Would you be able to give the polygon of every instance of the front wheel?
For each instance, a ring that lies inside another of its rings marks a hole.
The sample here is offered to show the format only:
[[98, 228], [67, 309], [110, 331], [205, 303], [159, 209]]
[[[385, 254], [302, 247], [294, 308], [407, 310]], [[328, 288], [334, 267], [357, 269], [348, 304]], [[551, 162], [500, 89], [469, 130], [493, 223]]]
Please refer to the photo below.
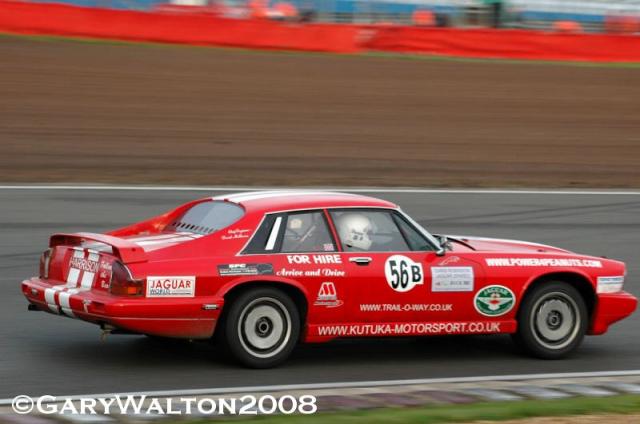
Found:
[[258, 288], [245, 292], [232, 302], [225, 318], [223, 338], [232, 356], [246, 366], [257, 368], [264, 368], [273, 367], [281, 363], [288, 358], [298, 341], [300, 330], [300, 321], [298, 309], [290, 297], [281, 291], [273, 288]]
[[587, 330], [588, 324], [588, 314], [585, 302], [580, 293], [571, 285], [561, 282], [549, 282], [536, 286], [526, 296], [518, 313], [518, 331], [514, 336], [515, 342], [531, 355], [544, 359], [558, 359], [566, 356], [574, 351], [581, 343]]

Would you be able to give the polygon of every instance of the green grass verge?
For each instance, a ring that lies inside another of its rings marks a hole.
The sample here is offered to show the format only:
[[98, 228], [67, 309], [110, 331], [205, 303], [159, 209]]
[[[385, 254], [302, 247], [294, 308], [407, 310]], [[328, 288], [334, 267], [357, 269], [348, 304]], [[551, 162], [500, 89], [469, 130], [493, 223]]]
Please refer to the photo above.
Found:
[[266, 424], [322, 424], [328, 422], [332, 424], [354, 424], [358, 423], [377, 424], [430, 424], [471, 422], [481, 420], [498, 421], [546, 416], [553, 417], [602, 413], [615, 414], [628, 414], [640, 412], [640, 395], [622, 395], [613, 397], [593, 398], [580, 397], [547, 401], [533, 400], [510, 402], [491, 402], [460, 405], [449, 405], [427, 406], [416, 408], [389, 408], [348, 412], [324, 413], [319, 412], [313, 415], [287, 415], [250, 417], [235, 417], [228, 419], [197, 420], [189, 421], [190, 424], [219, 423], [224, 422]]
[[0, 33], [0, 39], [20, 38], [43, 42], [65, 42], [91, 44], [124, 45], [130, 45], [165, 48], [186, 48], [231, 51], [247, 53], [298, 55], [330, 55], [338, 57], [356, 57], [428, 61], [437, 62], [457, 62], [466, 63], [489, 64], [532, 65], [614, 68], [640, 68], [640, 62], [619, 62], [613, 63], [578, 61], [523, 60], [492, 58], [473, 58], [438, 55], [370, 51], [357, 54], [347, 54], [297, 51], [283, 50], [251, 49], [236, 47], [211, 46], [166, 43], [146, 41], [134, 41], [80, 37], [72, 37], [49, 35], [32, 35], [8, 33]]

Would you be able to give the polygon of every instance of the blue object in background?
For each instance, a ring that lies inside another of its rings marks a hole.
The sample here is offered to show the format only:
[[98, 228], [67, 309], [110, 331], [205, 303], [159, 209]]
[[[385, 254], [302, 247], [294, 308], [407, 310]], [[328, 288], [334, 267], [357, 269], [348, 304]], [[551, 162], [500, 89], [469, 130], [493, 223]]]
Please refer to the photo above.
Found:
[[[407, 3], [403, 3], [373, 0], [288, 0], [300, 10], [307, 10], [312, 9], [318, 13], [329, 14], [344, 14], [371, 13], [383, 15], [410, 15], [417, 9], [427, 9], [440, 14], [452, 16], [462, 13], [461, 7], [456, 6], [438, 5]], [[139, 10], [150, 10], [156, 5], [170, 2], [168, 0], [35, 0], [44, 3], [61, 3], [89, 7], [98, 7], [116, 9]], [[527, 21], [546, 21], [569, 20], [585, 23], [603, 23], [605, 16], [596, 14], [561, 12], [550, 12], [530, 10], [522, 10], [520, 14], [521, 18]], [[237, 5], [243, 3], [233, 2]]]

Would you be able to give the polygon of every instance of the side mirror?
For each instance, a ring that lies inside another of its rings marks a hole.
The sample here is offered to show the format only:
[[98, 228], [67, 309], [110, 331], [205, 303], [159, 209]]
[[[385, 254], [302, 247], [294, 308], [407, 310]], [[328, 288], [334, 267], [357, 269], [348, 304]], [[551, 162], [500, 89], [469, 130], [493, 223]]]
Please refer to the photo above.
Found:
[[448, 245], [448, 240], [446, 236], [444, 235], [438, 235], [437, 239], [439, 243], [439, 247], [437, 251], [435, 252], [437, 256], [444, 256]]

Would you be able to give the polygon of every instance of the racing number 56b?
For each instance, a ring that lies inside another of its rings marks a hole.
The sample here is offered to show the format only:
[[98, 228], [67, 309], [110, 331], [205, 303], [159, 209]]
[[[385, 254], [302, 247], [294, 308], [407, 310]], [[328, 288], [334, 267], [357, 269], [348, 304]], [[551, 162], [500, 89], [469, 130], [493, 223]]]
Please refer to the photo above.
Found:
[[393, 255], [386, 260], [385, 267], [385, 275], [388, 283], [391, 288], [396, 291], [403, 292], [411, 290], [416, 285], [423, 284], [423, 274], [422, 265], [413, 261], [408, 257], [401, 255]]

